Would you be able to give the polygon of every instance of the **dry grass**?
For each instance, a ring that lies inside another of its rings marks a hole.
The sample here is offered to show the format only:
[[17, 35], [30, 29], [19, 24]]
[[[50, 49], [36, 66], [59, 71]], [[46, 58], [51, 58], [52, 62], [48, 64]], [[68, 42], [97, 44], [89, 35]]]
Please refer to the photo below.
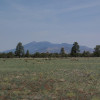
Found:
[[99, 62], [100, 58], [77, 58], [57, 59], [30, 59], [32, 58], [28, 59], [24, 58], [26, 59], [0, 59], [0, 100], [100, 100], [100, 64]]

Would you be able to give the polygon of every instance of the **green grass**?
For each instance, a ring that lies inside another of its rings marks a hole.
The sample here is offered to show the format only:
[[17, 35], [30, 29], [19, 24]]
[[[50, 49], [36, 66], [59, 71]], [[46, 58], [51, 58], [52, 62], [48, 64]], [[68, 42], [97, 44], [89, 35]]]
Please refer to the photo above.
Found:
[[35, 59], [29, 58], [30, 59], [24, 58], [15, 58], [13, 59], [0, 59], [0, 100], [100, 100], [100, 58], [68, 58], [64, 59], [56, 58], [49, 59], [45, 58], [39, 58]]

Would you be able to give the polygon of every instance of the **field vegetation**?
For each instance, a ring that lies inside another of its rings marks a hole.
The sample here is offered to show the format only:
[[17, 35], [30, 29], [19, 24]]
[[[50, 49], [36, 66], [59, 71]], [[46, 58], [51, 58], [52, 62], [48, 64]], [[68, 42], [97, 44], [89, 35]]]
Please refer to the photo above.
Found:
[[70, 58], [72, 57], [68, 58], [22, 58], [1, 58], [0, 61], [0, 100], [100, 100], [100, 58]]

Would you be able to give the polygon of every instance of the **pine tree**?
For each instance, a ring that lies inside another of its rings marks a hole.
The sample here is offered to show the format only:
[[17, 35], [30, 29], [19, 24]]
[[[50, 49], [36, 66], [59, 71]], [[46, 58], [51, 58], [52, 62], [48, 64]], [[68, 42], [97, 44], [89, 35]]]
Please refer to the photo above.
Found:
[[100, 57], [100, 45], [95, 45], [97, 46], [93, 49], [96, 50], [94, 52], [94, 56], [99, 57]]
[[74, 57], [78, 56], [79, 51], [80, 52], [79, 48], [80, 48], [77, 42], [74, 42], [73, 46], [71, 50], [71, 56], [75, 56]]
[[26, 57], [30, 57], [30, 54], [28, 49], [26, 52], [26, 56], [25, 54]]
[[60, 53], [63, 58], [66, 54], [64, 48], [62, 46]]
[[24, 57], [24, 47], [23, 47], [21, 42], [19, 42], [16, 47], [15, 54], [17, 56], [20, 58], [20, 57]]

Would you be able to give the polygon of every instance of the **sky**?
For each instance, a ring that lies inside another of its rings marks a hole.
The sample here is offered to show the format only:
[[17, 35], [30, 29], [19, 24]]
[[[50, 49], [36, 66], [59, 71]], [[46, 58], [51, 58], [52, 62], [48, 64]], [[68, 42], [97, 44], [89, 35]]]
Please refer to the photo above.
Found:
[[72, 43], [76, 41], [80, 44], [79, 45], [89, 46], [88, 47], [94, 48], [95, 46], [100, 44], [100, 0], [0, 0], [0, 51], [2, 51], [11, 49], [15, 48], [18, 42], [22, 42], [24, 44], [23, 45], [33, 41], [38, 41], [36, 42], [43, 41], [48, 41], [54, 43], [67, 43], [74, 44]]

